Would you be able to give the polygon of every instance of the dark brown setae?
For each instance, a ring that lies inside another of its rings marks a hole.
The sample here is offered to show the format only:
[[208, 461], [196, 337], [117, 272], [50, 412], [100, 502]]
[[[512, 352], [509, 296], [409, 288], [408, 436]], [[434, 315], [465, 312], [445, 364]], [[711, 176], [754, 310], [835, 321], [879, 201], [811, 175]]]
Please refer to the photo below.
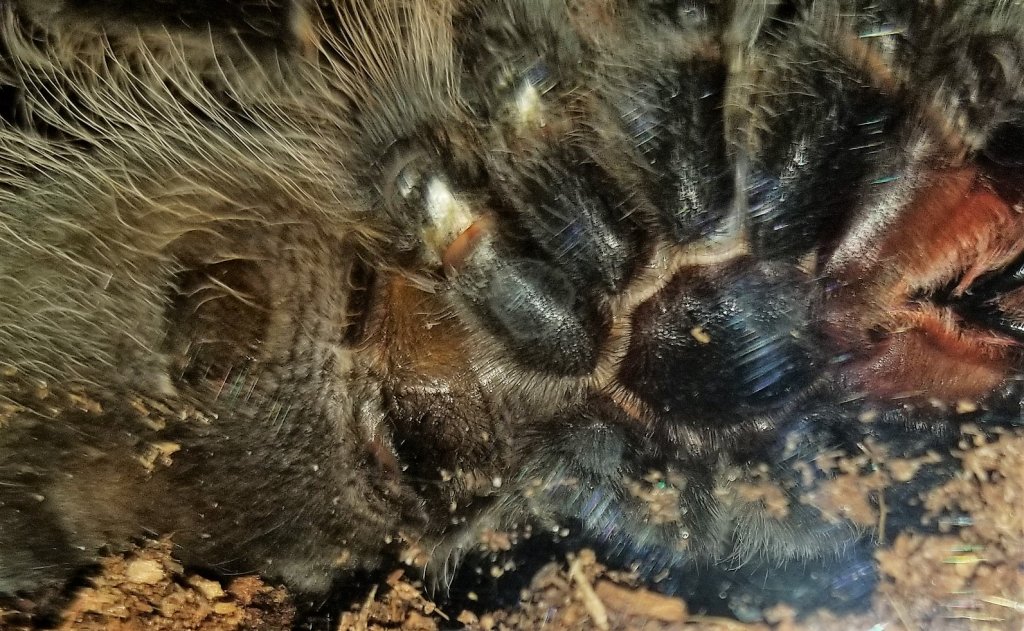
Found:
[[[974, 423], [1019, 424], [1024, 329], [1024, 238], [1021, 130], [1024, 113], [1024, 10], [1012, 2], [668, 2], [506, 0], [160, 3], [22, 0], [0, 6], [0, 354], [0, 595], [41, 604], [98, 555], [141, 536], [171, 534], [181, 561], [223, 572], [256, 572], [315, 594], [355, 571], [377, 567], [406, 542], [431, 551], [430, 571], [443, 581], [486, 529], [565, 529], [619, 564], [639, 563], [645, 578], [672, 576], [661, 588], [690, 594], [713, 574], [733, 586], [725, 605], [738, 615], [775, 598], [756, 587], [774, 575], [819, 586], [802, 604], [854, 602], [872, 590], [871, 534], [804, 501], [830, 473], [815, 467], [815, 455], [872, 438], [911, 452], [948, 449], [961, 417], [947, 411], [969, 400]], [[781, 515], [736, 488], [766, 476], [790, 505]], [[650, 485], [676, 498], [668, 511], [644, 499]], [[866, 408], [882, 415], [870, 428], [856, 420]]]

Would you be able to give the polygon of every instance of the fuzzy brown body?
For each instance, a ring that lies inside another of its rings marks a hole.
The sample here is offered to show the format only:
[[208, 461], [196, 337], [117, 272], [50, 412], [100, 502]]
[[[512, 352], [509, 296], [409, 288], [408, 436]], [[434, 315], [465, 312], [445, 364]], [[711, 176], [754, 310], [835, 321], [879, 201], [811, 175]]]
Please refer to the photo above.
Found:
[[[621, 561], [698, 577], [701, 564], [781, 566], [796, 560], [828, 567], [827, 598], [854, 598], [870, 589], [869, 532], [800, 502], [817, 480], [798, 473], [822, 451], [856, 445], [867, 435], [918, 452], [955, 433], [957, 404], [970, 400], [973, 422], [1019, 423], [1024, 304], [1021, 150], [1013, 141], [1024, 125], [1024, 10], [1012, 3], [706, 3], [506, 0], [502, 2], [332, 2], [320, 7], [170, 4], [113, 13], [103, 2], [52, 4], [27, 1], [2, 6], [4, 113], [0, 147], [0, 595], [37, 595], [57, 589], [99, 553], [141, 536], [171, 534], [181, 560], [225, 572], [257, 572], [314, 593], [346, 573], [376, 566], [404, 542], [430, 551], [430, 569], [443, 578], [486, 529], [570, 528]], [[781, 515], [736, 489], [766, 474], [791, 504]], [[652, 486], [676, 498], [668, 513], [655, 511], [639, 489]], [[867, 410], [884, 420], [869, 428], [856, 421]]]

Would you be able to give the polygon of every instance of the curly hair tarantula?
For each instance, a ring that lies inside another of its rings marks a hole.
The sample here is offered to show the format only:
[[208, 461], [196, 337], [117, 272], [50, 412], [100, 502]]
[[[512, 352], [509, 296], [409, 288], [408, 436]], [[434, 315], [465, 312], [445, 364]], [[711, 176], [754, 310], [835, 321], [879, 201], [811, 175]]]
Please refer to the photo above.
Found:
[[[815, 455], [876, 440], [898, 455], [949, 450], [964, 419], [983, 426], [1021, 424], [1024, 366], [1024, 5], [1015, 1], [435, 0], [332, 0], [325, 2], [16, 0], [0, 4], [0, 594], [43, 606], [99, 555], [142, 536], [171, 534], [180, 561], [222, 572], [256, 572], [310, 595], [383, 562], [407, 541], [431, 553], [427, 571], [445, 583], [486, 529], [560, 531], [675, 593], [693, 596], [712, 583], [734, 616], [785, 597], [805, 606], [854, 602], [874, 589], [873, 533], [808, 501], [829, 475]], [[950, 472], [942, 458], [888, 493], [907, 497]], [[738, 489], [767, 483], [788, 502], [783, 512]], [[916, 522], [912, 515], [885, 524], [893, 532]]]

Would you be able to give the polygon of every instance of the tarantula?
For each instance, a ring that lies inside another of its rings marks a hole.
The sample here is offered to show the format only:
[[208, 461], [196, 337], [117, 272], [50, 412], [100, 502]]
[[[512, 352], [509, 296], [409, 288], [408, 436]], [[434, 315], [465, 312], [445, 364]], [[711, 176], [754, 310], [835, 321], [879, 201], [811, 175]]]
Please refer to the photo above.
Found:
[[[908, 455], [948, 443], [962, 417], [948, 410], [969, 399], [974, 423], [1020, 423], [1024, 307], [1024, 221], [1022, 217], [1024, 6], [1011, 2], [696, 2], [604, 0], [334, 0], [321, 5], [18, 0], [1, 6], [3, 118], [0, 151], [0, 593], [43, 601], [98, 555], [143, 535], [173, 534], [176, 555], [185, 563], [225, 572], [258, 572], [302, 592], [319, 593], [354, 570], [377, 567], [405, 541], [430, 551], [430, 571], [444, 581], [485, 529], [559, 529], [651, 577], [669, 575], [661, 589], [689, 594], [717, 576], [736, 585], [732, 611], [771, 600], [751, 576], [811, 577], [800, 598], [853, 601], [872, 589], [871, 532], [807, 503], [808, 491], [828, 477], [813, 457], [873, 437]], [[737, 490], [744, 483], [769, 481], [788, 501], [781, 514]], [[871, 425], [856, 421], [867, 409], [879, 416]]]

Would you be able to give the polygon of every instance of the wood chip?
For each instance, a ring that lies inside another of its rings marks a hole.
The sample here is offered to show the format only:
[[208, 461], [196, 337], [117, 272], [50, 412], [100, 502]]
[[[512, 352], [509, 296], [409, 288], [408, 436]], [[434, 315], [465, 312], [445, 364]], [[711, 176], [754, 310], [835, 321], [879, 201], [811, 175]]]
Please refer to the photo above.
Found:
[[599, 580], [596, 585], [594, 590], [597, 596], [607, 608], [624, 616], [636, 616], [668, 623], [681, 623], [686, 621], [688, 616], [686, 605], [681, 599], [668, 596], [642, 589], [634, 589], [621, 586], [607, 580]]

